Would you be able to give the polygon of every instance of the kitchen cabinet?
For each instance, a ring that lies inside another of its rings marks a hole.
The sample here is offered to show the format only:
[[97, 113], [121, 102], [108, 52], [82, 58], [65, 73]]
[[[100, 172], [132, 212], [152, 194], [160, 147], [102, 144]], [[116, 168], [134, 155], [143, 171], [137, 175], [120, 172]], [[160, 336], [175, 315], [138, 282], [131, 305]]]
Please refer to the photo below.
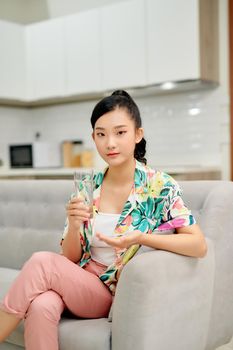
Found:
[[38, 100], [43, 98], [58, 97], [64, 96], [65, 86], [65, 68], [64, 70], [65, 63], [64, 40], [64, 20], [61, 18], [29, 25], [26, 28], [27, 59], [27, 69], [28, 67], [27, 78], [28, 90], [27, 99], [32, 100]]
[[0, 21], [0, 94], [1, 98], [12, 99], [24, 98], [26, 91], [26, 73], [25, 50], [24, 31], [24, 27], [20, 25], [13, 23], [2, 21]]
[[102, 68], [103, 90], [132, 87], [145, 85], [146, 81], [145, 40], [144, 4], [144, 0], [136, 0], [132, 1], [122, 2], [107, 6], [101, 8], [101, 52]]
[[101, 67], [100, 44], [100, 12], [98, 9], [94, 9], [76, 14], [71, 16], [67, 16], [64, 18], [65, 58], [66, 86], [66, 95], [79, 94], [100, 91], [101, 89]]
[[218, 0], [145, 0], [146, 8], [146, 39], [147, 61], [147, 84], [156, 84], [171, 81], [180, 81], [201, 79], [211, 81], [218, 82]]
[[[161, 92], [160, 84], [170, 81], [177, 82], [189, 81], [189, 89], [195, 88], [197, 82], [207, 81], [209, 88], [212, 83], [217, 84], [219, 79], [218, 62], [218, 0], [133, 0], [124, 1], [68, 16], [23, 26], [0, 21], [0, 101], [6, 99], [32, 106], [50, 103], [80, 100], [88, 98], [100, 99], [106, 92], [121, 88], [132, 89], [134, 94], [141, 96], [152, 93]], [[182, 91], [181, 84], [178, 91]]]

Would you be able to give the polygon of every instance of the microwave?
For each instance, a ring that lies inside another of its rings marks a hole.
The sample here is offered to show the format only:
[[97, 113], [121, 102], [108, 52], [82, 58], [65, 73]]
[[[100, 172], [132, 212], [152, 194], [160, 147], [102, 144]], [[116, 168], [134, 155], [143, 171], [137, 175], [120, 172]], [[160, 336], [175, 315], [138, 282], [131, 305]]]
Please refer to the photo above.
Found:
[[40, 142], [33, 142], [35, 143], [21, 144], [13, 144], [9, 145], [9, 162], [11, 168], [42, 168], [61, 167], [62, 165], [61, 147], [60, 143]]

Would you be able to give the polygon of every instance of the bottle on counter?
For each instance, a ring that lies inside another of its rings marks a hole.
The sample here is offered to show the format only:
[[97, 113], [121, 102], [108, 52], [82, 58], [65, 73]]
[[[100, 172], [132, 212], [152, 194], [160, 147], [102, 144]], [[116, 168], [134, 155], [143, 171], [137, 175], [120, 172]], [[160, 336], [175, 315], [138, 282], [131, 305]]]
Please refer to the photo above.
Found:
[[72, 141], [64, 141], [63, 144], [63, 166], [66, 167], [80, 167], [81, 165], [81, 157], [83, 149], [83, 141], [81, 140], [74, 140]]

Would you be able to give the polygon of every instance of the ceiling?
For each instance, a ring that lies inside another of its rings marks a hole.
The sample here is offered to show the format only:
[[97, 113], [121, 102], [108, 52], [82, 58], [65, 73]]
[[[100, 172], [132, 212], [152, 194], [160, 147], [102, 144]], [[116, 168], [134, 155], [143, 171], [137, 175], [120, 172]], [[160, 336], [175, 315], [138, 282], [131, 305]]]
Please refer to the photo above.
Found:
[[47, 20], [52, 18], [59, 17], [75, 13], [81, 11], [102, 6], [113, 3], [128, 0], [0, 0], [0, 20], [4, 20], [17, 23], [24, 24]]

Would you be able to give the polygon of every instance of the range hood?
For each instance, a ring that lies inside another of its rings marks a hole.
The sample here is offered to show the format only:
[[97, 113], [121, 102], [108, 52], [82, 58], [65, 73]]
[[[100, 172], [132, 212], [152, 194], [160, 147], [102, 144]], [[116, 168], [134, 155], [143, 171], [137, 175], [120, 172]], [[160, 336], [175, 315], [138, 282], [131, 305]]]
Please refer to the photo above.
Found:
[[[119, 87], [119, 89], [123, 89], [127, 91], [133, 98], [144, 98], [148, 97], [180, 93], [191, 91], [199, 91], [215, 89], [219, 86], [219, 83], [211, 81], [198, 79], [192, 80], [187, 80], [172, 82], [165, 82], [165, 83], [134, 87]], [[15, 99], [0, 98], [0, 105], [22, 107], [29, 108], [33, 108], [49, 105], [54, 105], [59, 104], [80, 102], [89, 101], [95, 101], [100, 99], [111, 94], [115, 89], [104, 91], [103, 92], [97, 91], [74, 95], [67, 95], [57, 96], [30, 101]]]
[[196, 80], [186, 80], [173, 82], [171, 81], [158, 84], [148, 85], [144, 87], [140, 87], [130, 88], [126, 90], [134, 97], [138, 97], [138, 98], [142, 97], [163, 95], [179, 93], [191, 91], [195, 91], [210, 90], [218, 87], [219, 83], [211, 81], [204, 80], [198, 79], [194, 79]]

